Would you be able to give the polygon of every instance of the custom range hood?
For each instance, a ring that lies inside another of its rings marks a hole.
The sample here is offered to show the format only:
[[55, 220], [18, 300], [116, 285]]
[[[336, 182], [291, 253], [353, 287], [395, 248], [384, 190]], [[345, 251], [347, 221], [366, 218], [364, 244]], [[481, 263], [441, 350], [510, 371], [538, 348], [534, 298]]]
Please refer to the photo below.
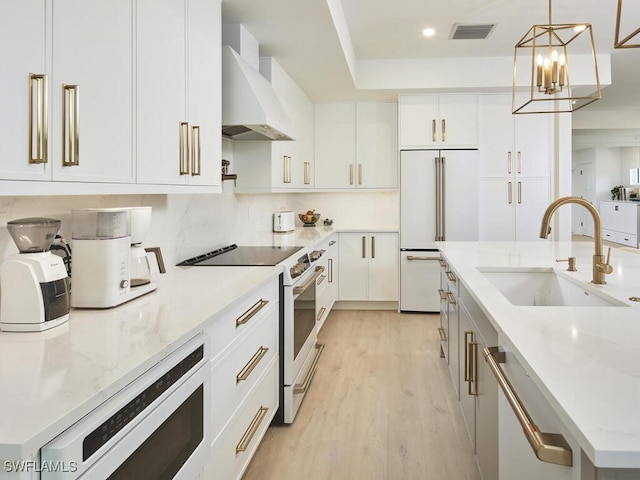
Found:
[[230, 46], [225, 44], [222, 48], [222, 133], [227, 136], [239, 140], [292, 140], [294, 136], [291, 123], [269, 82]]

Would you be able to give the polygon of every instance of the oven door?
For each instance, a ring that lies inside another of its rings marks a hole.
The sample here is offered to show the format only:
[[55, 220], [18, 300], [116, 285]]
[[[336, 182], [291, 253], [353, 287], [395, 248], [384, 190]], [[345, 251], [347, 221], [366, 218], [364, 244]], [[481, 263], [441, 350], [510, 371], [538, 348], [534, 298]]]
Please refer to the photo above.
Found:
[[[209, 427], [210, 421], [208, 406], [210, 402], [209, 379], [206, 354], [185, 376], [184, 381], [178, 381], [146, 408], [140, 409], [137, 402], [149, 397], [149, 387], [162, 388], [162, 383], [183, 373], [182, 362], [159, 377], [153, 369], [139, 378], [147, 388], [142, 390], [134, 387], [133, 395], [128, 393], [131, 386], [126, 388], [41, 449], [43, 468], [41, 480], [62, 479], [135, 479], [139, 480], [178, 479], [193, 479], [198, 477], [208, 454], [210, 439]], [[112, 436], [109, 430], [113, 427], [119, 431]], [[133, 420], [128, 421], [129, 414]]]
[[293, 385], [295, 379], [303, 367], [306, 359], [316, 344], [317, 338], [315, 309], [316, 305], [316, 280], [324, 272], [324, 267], [319, 266], [307, 272], [292, 286], [284, 286], [284, 302], [285, 306], [284, 319], [284, 385]]

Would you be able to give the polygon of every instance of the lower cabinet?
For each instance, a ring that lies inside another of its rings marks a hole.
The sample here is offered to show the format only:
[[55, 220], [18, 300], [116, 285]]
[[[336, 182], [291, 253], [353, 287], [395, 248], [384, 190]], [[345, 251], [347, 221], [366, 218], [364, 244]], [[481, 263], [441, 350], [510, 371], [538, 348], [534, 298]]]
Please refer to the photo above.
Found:
[[637, 248], [640, 228], [640, 208], [636, 202], [614, 201], [600, 201], [600, 213], [602, 220], [602, 231], [603, 239], [613, 242]]
[[279, 310], [278, 281], [274, 278], [248, 294], [224, 314], [213, 320], [207, 331], [211, 339], [212, 349], [212, 358], [210, 362], [211, 388], [211, 443], [209, 459], [204, 471], [204, 478], [227, 480], [240, 479], [276, 412], [279, 402]]
[[334, 304], [337, 299], [338, 289], [337, 290], [338, 280], [337, 270], [338, 266], [338, 234], [333, 234], [320, 244], [316, 249], [325, 250], [318, 264], [326, 269], [323, 273], [316, 282], [316, 310], [317, 330], [320, 331]]
[[398, 301], [398, 257], [399, 253], [398, 234], [394, 232], [356, 233], [339, 233], [339, 300], [356, 301]]

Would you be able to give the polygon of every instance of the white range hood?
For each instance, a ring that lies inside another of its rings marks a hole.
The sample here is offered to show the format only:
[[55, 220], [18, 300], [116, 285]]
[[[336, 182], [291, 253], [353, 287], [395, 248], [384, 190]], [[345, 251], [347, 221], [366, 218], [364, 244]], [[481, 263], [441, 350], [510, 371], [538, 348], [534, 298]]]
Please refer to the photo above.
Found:
[[239, 140], [294, 140], [293, 129], [288, 117], [269, 82], [230, 46], [226, 45], [222, 47], [222, 133], [227, 136]]

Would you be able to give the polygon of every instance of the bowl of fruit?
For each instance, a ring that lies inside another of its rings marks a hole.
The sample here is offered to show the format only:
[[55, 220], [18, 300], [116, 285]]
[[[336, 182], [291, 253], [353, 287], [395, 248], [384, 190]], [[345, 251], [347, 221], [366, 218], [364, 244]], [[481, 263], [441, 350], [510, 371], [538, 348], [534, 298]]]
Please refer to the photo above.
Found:
[[310, 210], [305, 213], [297, 214], [305, 227], [313, 227], [320, 218], [320, 213], [316, 213], [314, 210]]

